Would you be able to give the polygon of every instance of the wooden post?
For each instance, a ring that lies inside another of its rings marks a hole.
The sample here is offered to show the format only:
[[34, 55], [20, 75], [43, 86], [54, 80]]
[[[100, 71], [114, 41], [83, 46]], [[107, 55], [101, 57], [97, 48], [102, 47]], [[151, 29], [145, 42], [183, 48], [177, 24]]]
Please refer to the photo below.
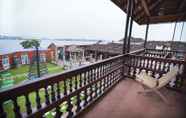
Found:
[[133, 11], [134, 7], [134, 0], [131, 0], [131, 4], [130, 17], [130, 22], [129, 33], [128, 40], [127, 49], [127, 53], [131, 52], [130, 51], [130, 43], [131, 39], [130, 41], [132, 32], [133, 22], [133, 16], [132, 18], [133, 14], [134, 10]]
[[146, 46], [148, 35], [149, 25], [149, 21], [146, 26], [146, 32], [145, 37], [144, 48], [146, 48]]
[[177, 23], [176, 21], [174, 28], [172, 39], [171, 44], [171, 50], [173, 50], [173, 43], [175, 35], [177, 24]]
[[127, 53], [126, 52], [126, 46], [128, 35], [127, 37], [128, 33], [129, 19], [130, 16], [129, 15], [131, 7], [131, 0], [128, 0], [127, 3], [127, 13], [126, 22], [125, 26], [126, 24], [125, 29], [125, 33], [123, 41], [123, 54]]
[[184, 77], [182, 78], [186, 79], [186, 55], [185, 53], [184, 64], [184, 71], [183, 69]]
[[[123, 41], [123, 54], [125, 54], [127, 50], [126, 51], [127, 47], [126, 47], [128, 36], [128, 32], [129, 22], [130, 18], [129, 20], [130, 16], [131, 6], [131, 0], [128, 0], [127, 3], [127, 13], [126, 11], [127, 15], [126, 20], [125, 33]], [[122, 74], [123, 80], [124, 78], [126, 66], [125, 68], [125, 60], [126, 62], [125, 57], [123, 57], [123, 63]]]

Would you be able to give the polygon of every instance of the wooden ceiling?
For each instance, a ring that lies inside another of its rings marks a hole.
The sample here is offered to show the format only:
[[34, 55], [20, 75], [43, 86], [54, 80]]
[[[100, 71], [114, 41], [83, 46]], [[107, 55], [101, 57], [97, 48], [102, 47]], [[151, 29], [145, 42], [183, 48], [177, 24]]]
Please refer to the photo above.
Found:
[[[139, 24], [147, 24], [149, 20], [149, 24], [163, 23], [176, 22], [186, 21], [186, 0], [134, 0], [135, 5], [133, 19]], [[129, 0], [110, 0], [114, 3], [122, 10], [125, 12], [127, 11], [127, 1]]]

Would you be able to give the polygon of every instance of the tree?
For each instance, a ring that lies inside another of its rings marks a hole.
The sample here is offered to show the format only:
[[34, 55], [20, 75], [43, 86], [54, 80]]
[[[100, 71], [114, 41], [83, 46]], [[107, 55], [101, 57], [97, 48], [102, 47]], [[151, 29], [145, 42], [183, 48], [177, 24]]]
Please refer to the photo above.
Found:
[[37, 70], [37, 76], [40, 77], [40, 62], [39, 51], [38, 47], [39, 49], [40, 44], [39, 40], [33, 39], [29, 40], [27, 40], [20, 43], [24, 48], [35, 48], [36, 50], [36, 56]]
[[29, 40], [27, 40], [20, 43], [24, 48], [37, 48], [41, 45], [40, 44], [39, 40], [33, 39]]

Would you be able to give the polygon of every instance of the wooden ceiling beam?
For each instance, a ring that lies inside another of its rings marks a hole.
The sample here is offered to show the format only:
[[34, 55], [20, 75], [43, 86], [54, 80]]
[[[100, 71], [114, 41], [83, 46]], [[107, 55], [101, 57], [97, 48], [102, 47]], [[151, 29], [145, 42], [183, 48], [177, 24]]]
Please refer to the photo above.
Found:
[[141, 3], [147, 16], [151, 16], [149, 9], [145, 0], [141, 0]]
[[139, 0], [135, 0], [135, 9], [134, 14], [135, 16], [138, 12], [139, 11], [143, 10], [141, 6], [140, 8], [140, 4]]
[[[151, 11], [152, 10], [162, 3], [163, 0], [157, 0], [154, 4], [153, 2], [151, 6], [150, 4], [149, 10]], [[137, 14], [139, 14], [137, 18], [136, 19], [138, 20], [142, 18], [143, 16], [144, 18], [145, 13], [142, 11], [141, 11]]]
[[[180, 13], [182, 14], [172, 15], [158, 16], [154, 16], [149, 18], [150, 23], [153, 24], [163, 22], [161, 23], [166, 22], [173, 22], [179, 20], [177, 21], [181, 21], [186, 20], [185, 17], [185, 13]], [[146, 21], [143, 23], [141, 24], [145, 24], [148, 22]]]
[[183, 0], [180, 4], [178, 8], [178, 11], [182, 11], [182, 10], [186, 4], [186, 0]]
[[110, 0], [115, 4], [122, 10], [126, 12], [126, 3], [127, 5], [126, 0]]

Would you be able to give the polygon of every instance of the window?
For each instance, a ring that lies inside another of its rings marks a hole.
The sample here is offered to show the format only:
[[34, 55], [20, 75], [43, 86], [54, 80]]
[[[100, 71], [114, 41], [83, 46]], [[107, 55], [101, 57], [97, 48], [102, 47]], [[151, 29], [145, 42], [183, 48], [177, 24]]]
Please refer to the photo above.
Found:
[[2, 59], [2, 65], [5, 66], [9, 65], [9, 57], [8, 56], [4, 56]]
[[7, 56], [3, 56], [2, 61], [3, 68], [5, 69], [5, 70], [10, 68], [9, 57]]
[[44, 53], [40, 54], [40, 62], [46, 62], [46, 57]]
[[29, 59], [27, 54], [23, 54], [25, 55], [21, 55], [21, 58], [22, 64], [29, 64]]

